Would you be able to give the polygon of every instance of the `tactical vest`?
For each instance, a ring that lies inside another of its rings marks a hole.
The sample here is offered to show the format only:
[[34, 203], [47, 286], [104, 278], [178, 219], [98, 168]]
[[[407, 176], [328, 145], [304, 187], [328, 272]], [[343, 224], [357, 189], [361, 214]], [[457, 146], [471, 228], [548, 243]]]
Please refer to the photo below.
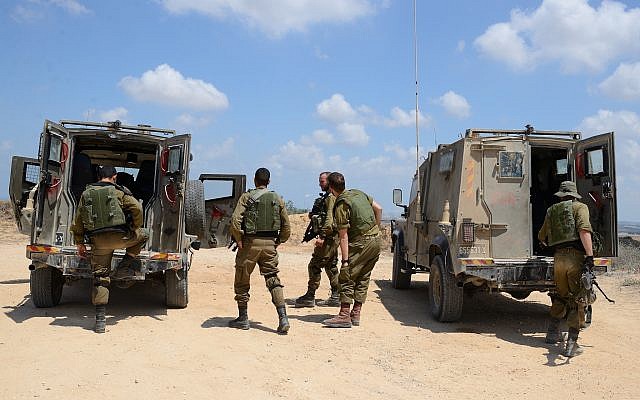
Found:
[[324, 193], [319, 197], [315, 199], [312, 209], [309, 214], [311, 223], [312, 224], [313, 232], [317, 235], [321, 234], [322, 228], [327, 218], [327, 199], [330, 193]]
[[575, 219], [574, 217], [572, 200], [565, 200], [550, 207], [547, 212], [549, 227], [549, 246], [553, 246], [566, 243], [578, 241], [580, 240], [579, 236], [577, 232]]
[[342, 202], [346, 203], [350, 210], [350, 216], [348, 234], [350, 238], [354, 238], [366, 233], [376, 224], [375, 214], [366, 194], [364, 192], [354, 189], [343, 191], [336, 200], [334, 207], [334, 209]]
[[[246, 235], [260, 235], [261, 233], [272, 232], [277, 235], [277, 233], [280, 229], [281, 225], [280, 214], [281, 209], [278, 195], [272, 191], [264, 192], [256, 201], [252, 196], [249, 197], [243, 219], [243, 230]], [[254, 194], [255, 190], [248, 192]]]
[[111, 185], [102, 186], [90, 185], [82, 194], [82, 206], [79, 210], [82, 222], [84, 227], [89, 233], [107, 228], [122, 227], [126, 226], [126, 218], [119, 201], [117, 189]]

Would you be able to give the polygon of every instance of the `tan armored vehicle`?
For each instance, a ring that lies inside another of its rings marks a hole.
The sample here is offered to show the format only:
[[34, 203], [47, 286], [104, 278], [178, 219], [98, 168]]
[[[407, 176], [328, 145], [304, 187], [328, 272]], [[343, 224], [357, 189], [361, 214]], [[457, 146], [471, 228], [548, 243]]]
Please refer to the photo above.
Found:
[[527, 125], [527, 130], [468, 130], [463, 138], [451, 144], [439, 145], [419, 167], [413, 179], [407, 205], [402, 205], [402, 190], [394, 189], [394, 203], [404, 209], [403, 217], [393, 222], [392, 244], [394, 253], [392, 283], [396, 289], [408, 289], [413, 273], [429, 272], [429, 292], [431, 313], [438, 321], [454, 321], [460, 319], [463, 307], [463, 291], [484, 290], [494, 292], [506, 292], [518, 299], [524, 299], [533, 291], [554, 291], [552, 251], [538, 243], [537, 234], [543, 223], [547, 208], [558, 200], [554, 195], [562, 181], [569, 180], [576, 182], [583, 201], [589, 207], [592, 227], [595, 231], [594, 240], [600, 244], [595, 263], [597, 272], [605, 272], [617, 253], [616, 197], [613, 132], [581, 140], [580, 132], [538, 131]]
[[[163, 281], [166, 289], [166, 305], [172, 307], [186, 307], [188, 300], [188, 274], [194, 249], [227, 245], [230, 238], [228, 231], [231, 214], [239, 196], [245, 191], [246, 179], [244, 175], [202, 174], [198, 180], [188, 180], [190, 159], [190, 134], [177, 135], [171, 130], [154, 128], [147, 125], [125, 126], [118, 121], [107, 123], [64, 121], [57, 123], [46, 120], [40, 138], [38, 158], [13, 157], [9, 191], [19, 231], [30, 236], [30, 242], [25, 251], [29, 259], [31, 298], [37, 307], [50, 307], [59, 304], [64, 285], [79, 279], [93, 277], [89, 261], [78, 256], [73, 237], [69, 232], [80, 197], [86, 185], [96, 181], [96, 166], [101, 165], [112, 165], [118, 170], [117, 183], [127, 187], [142, 204], [144, 212], [144, 227], [149, 230], [150, 236], [141, 254], [142, 269], [127, 276], [112, 279], [113, 284], [122, 287], [131, 286], [137, 281], [153, 278]], [[116, 250], [112, 263], [112, 273], [124, 255], [124, 250]], [[205, 188], [209, 196], [205, 201]]]

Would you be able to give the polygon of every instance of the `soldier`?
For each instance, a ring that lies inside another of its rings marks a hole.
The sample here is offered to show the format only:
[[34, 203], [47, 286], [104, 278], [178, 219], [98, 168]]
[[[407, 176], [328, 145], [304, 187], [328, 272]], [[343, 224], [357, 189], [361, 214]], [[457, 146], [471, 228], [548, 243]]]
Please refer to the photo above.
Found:
[[[381, 247], [380, 226], [382, 208], [372, 198], [363, 192], [354, 189], [346, 190], [344, 176], [336, 171], [329, 175], [328, 180], [331, 193], [336, 197], [334, 212], [334, 218], [339, 238], [339, 246], [342, 259], [339, 277], [341, 307], [338, 316], [322, 321], [326, 326], [348, 328], [360, 325], [360, 318], [361, 308], [366, 299], [371, 273], [379, 257]], [[353, 310], [349, 310], [353, 302]]]
[[325, 301], [319, 301], [318, 305], [329, 306], [340, 306], [338, 281], [337, 252], [338, 245], [337, 234], [334, 227], [333, 210], [335, 198], [329, 190], [327, 179], [330, 172], [322, 172], [319, 176], [319, 185], [323, 192], [315, 201], [312, 209], [309, 215], [311, 220], [309, 224], [311, 231], [309, 235], [305, 235], [306, 242], [317, 235], [312, 256], [308, 266], [308, 287], [307, 292], [295, 301], [295, 307], [315, 307], [315, 293], [320, 285], [322, 268], [324, 269], [330, 282], [331, 296]]
[[97, 173], [99, 182], [87, 186], [81, 196], [75, 219], [71, 229], [80, 257], [86, 257], [87, 251], [85, 244], [85, 237], [89, 238], [91, 245], [91, 255], [90, 260], [94, 278], [93, 279], [92, 302], [96, 308], [95, 333], [105, 333], [106, 318], [105, 314], [109, 296], [109, 289], [112, 257], [115, 249], [126, 248], [126, 254], [118, 266], [118, 273], [123, 272], [127, 275], [131, 269], [140, 270], [141, 264], [137, 257], [149, 236], [142, 228], [143, 222], [142, 207], [129, 190], [116, 184], [116, 169], [111, 166], [99, 166]]
[[559, 342], [561, 338], [559, 327], [562, 319], [566, 318], [569, 331], [563, 354], [567, 357], [572, 357], [583, 352], [577, 343], [580, 326], [584, 323], [584, 313], [585, 305], [582, 295], [584, 291], [581, 282], [581, 276], [584, 268], [593, 268], [592, 228], [590, 223], [588, 206], [578, 201], [581, 197], [577, 192], [576, 183], [569, 181], [565, 181], [560, 184], [559, 190], [555, 195], [562, 201], [548, 208], [543, 225], [538, 235], [538, 239], [545, 245], [551, 246], [555, 250], [554, 257], [554, 278], [556, 285], [556, 293], [551, 296], [552, 303], [550, 311], [551, 316], [545, 341], [550, 344]]
[[254, 181], [256, 188], [245, 193], [241, 196], [233, 213], [230, 231], [239, 248], [235, 260], [235, 278], [234, 283], [235, 299], [238, 305], [239, 317], [229, 322], [230, 327], [247, 330], [250, 326], [247, 311], [247, 304], [249, 300], [250, 276], [257, 262], [261, 275], [265, 277], [266, 284], [278, 313], [279, 323], [277, 330], [278, 334], [287, 334], [290, 327], [287, 316], [282, 284], [278, 276], [278, 256], [277, 249], [278, 245], [287, 241], [291, 231], [288, 217], [283, 199], [276, 193], [266, 189], [270, 181], [270, 171], [265, 168], [260, 168], [255, 171]]

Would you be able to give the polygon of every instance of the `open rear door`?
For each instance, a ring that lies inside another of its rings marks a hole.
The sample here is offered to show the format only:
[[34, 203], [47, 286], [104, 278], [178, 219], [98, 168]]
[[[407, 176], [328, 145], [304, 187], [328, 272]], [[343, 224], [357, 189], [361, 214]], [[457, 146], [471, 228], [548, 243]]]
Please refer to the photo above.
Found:
[[204, 248], [211, 248], [227, 246], [230, 240], [230, 235], [229, 230], [231, 221], [231, 217], [240, 196], [245, 192], [246, 186], [246, 175], [213, 174], [201, 174], [199, 180], [204, 183], [205, 195], [205, 238], [200, 245]]
[[592, 227], [602, 245], [602, 249], [595, 255], [603, 257], [617, 257], [617, 215], [615, 169], [614, 140], [614, 133], [610, 132], [579, 141], [575, 146], [575, 160], [576, 182], [579, 194], [583, 197], [581, 201], [588, 205]]
[[9, 189], [10, 200], [12, 204], [16, 223], [19, 231], [23, 234], [30, 235], [32, 230], [32, 218], [39, 179], [40, 163], [38, 159], [17, 156], [13, 156], [12, 161]]

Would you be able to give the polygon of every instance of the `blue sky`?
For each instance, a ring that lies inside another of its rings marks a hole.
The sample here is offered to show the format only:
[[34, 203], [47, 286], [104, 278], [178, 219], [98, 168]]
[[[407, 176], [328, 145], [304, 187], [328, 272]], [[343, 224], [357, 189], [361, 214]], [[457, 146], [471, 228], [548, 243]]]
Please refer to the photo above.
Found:
[[[121, 120], [131, 124], [143, 123], [193, 134], [192, 180], [201, 172], [252, 174], [261, 165], [272, 170], [272, 187], [300, 207], [308, 207], [317, 193], [317, 172], [337, 169], [346, 175], [347, 185], [371, 193], [387, 212], [398, 213], [390, 201], [393, 187], [407, 189], [415, 167], [415, 103], [412, 0], [149, 0], [143, 1], [5, 0], [0, 3], [1, 84], [0, 97], [0, 198], [6, 198], [11, 155], [35, 156], [43, 119]], [[640, 9], [637, 2], [568, 0], [417, 2], [421, 142], [423, 154], [437, 143], [449, 143], [469, 127], [521, 129], [526, 123], [545, 130], [580, 130], [589, 135], [616, 130], [619, 219], [640, 221], [640, 177], [636, 172], [640, 160]]]

